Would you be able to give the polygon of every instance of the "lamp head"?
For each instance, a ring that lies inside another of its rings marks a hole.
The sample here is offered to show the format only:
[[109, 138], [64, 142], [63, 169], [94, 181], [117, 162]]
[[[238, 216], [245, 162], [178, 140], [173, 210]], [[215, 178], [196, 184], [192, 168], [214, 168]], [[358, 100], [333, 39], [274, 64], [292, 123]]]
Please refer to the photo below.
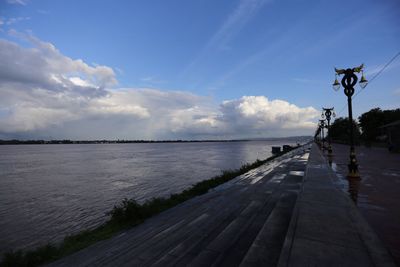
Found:
[[335, 80], [333, 84], [332, 85], [333, 89], [336, 91], [338, 91], [340, 88], [340, 84], [337, 79], [337, 73], [335, 76]]
[[365, 77], [362, 71], [362, 76], [360, 81], [359, 84], [362, 89], [363, 89], [367, 86], [368, 82], [368, 81]]

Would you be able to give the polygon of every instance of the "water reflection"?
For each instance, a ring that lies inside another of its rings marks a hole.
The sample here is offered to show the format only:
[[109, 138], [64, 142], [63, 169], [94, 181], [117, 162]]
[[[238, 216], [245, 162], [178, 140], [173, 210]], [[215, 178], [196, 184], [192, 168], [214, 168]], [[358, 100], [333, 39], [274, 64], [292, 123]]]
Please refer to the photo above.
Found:
[[398, 263], [400, 263], [400, 200], [399, 196], [400, 176], [400, 170], [399, 166], [400, 158], [400, 154], [390, 153], [386, 149], [375, 147], [363, 147], [361, 146], [357, 148], [357, 156], [359, 163], [359, 168], [362, 175], [362, 180], [350, 180], [346, 178], [348, 159], [348, 146], [335, 144], [333, 150], [335, 153], [331, 168], [337, 173], [336, 185], [346, 193], [356, 204], [359, 210], [377, 233], [379, 237], [389, 249], [392, 255], [396, 258]]
[[356, 205], [358, 201], [358, 195], [360, 187], [360, 184], [361, 178], [347, 177], [348, 185], [348, 192], [351, 198]]
[[333, 163], [332, 159], [333, 161], [333, 156], [330, 154], [328, 154], [328, 162], [330, 167], [332, 167], [332, 161]]
[[357, 205], [359, 201], [359, 197], [361, 182], [361, 178], [347, 177], [342, 175], [341, 172], [344, 172], [345, 170], [340, 168], [348, 166], [344, 164], [340, 164], [341, 166], [331, 160], [328, 160], [330, 166], [339, 178], [340, 179], [336, 181], [336, 185], [342, 189], [343, 191], [347, 192], [350, 197], [356, 205]]

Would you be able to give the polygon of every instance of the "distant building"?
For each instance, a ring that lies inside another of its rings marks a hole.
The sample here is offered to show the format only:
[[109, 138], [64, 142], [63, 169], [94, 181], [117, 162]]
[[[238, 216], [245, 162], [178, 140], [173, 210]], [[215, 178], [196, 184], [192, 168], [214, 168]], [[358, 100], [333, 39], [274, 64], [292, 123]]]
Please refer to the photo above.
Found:
[[287, 152], [291, 150], [293, 148], [289, 145], [283, 145], [282, 148], [283, 152]]
[[380, 127], [386, 136], [386, 139], [388, 143], [388, 147], [390, 151], [400, 151], [400, 120], [393, 122], [382, 126]]

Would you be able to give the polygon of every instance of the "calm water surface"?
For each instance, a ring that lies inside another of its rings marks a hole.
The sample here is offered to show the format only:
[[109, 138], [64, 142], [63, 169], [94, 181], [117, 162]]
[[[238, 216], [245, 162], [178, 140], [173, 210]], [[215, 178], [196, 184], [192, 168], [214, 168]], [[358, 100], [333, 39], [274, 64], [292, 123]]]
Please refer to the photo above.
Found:
[[139, 201], [179, 192], [197, 182], [219, 174], [222, 170], [238, 168], [243, 164], [271, 156], [271, 146], [292, 143], [281, 141], [251, 141], [242, 142], [123, 144], [53, 145], [18, 145], [0, 146], [0, 254], [9, 249], [30, 248], [50, 242], [60, 241], [64, 236], [97, 226], [107, 219], [105, 213], [124, 198], [133, 198]]

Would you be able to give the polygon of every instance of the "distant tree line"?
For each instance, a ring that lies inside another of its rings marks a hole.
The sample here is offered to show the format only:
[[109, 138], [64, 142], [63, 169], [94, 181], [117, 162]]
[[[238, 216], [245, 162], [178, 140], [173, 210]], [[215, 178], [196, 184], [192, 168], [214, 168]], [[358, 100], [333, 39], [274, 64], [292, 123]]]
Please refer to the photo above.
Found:
[[233, 142], [256, 141], [273, 141], [280, 140], [291, 141], [299, 143], [303, 143], [309, 141], [311, 136], [293, 136], [291, 137], [262, 138], [243, 139], [239, 139], [217, 140], [213, 139], [195, 140], [183, 140], [179, 139], [175, 140], [123, 140], [125, 139], [109, 140], [104, 139], [102, 140], [71, 140], [67, 139], [61, 140], [20, 140], [16, 139], [6, 140], [0, 140], [0, 145], [31, 144], [115, 144], [138, 143], [188, 143], [211, 142]]
[[[356, 144], [358, 144], [361, 142], [367, 144], [385, 142], [383, 129], [381, 127], [392, 122], [400, 120], [400, 109], [386, 110], [382, 110], [379, 108], [374, 108], [358, 117], [358, 122], [353, 119], [353, 131]], [[348, 118], [344, 118], [340, 117], [335, 120], [331, 125], [330, 132], [332, 140], [337, 142], [344, 143], [348, 143], [350, 134], [349, 127], [350, 122]]]
[[179, 143], [200, 142], [229, 142], [250, 141], [248, 140], [68, 140], [70, 139], [62, 140], [21, 140], [13, 139], [11, 140], [0, 140], [0, 145], [21, 144], [102, 144], [137, 143]]
[[[340, 117], [340, 118], [335, 119], [335, 120], [331, 125], [329, 133], [331, 136], [332, 141], [338, 142], [341, 143], [347, 143], [349, 142], [350, 134], [349, 119]], [[360, 144], [360, 138], [361, 134], [359, 125], [358, 124], [354, 119], [352, 125], [353, 129], [354, 139], [356, 144]]]

